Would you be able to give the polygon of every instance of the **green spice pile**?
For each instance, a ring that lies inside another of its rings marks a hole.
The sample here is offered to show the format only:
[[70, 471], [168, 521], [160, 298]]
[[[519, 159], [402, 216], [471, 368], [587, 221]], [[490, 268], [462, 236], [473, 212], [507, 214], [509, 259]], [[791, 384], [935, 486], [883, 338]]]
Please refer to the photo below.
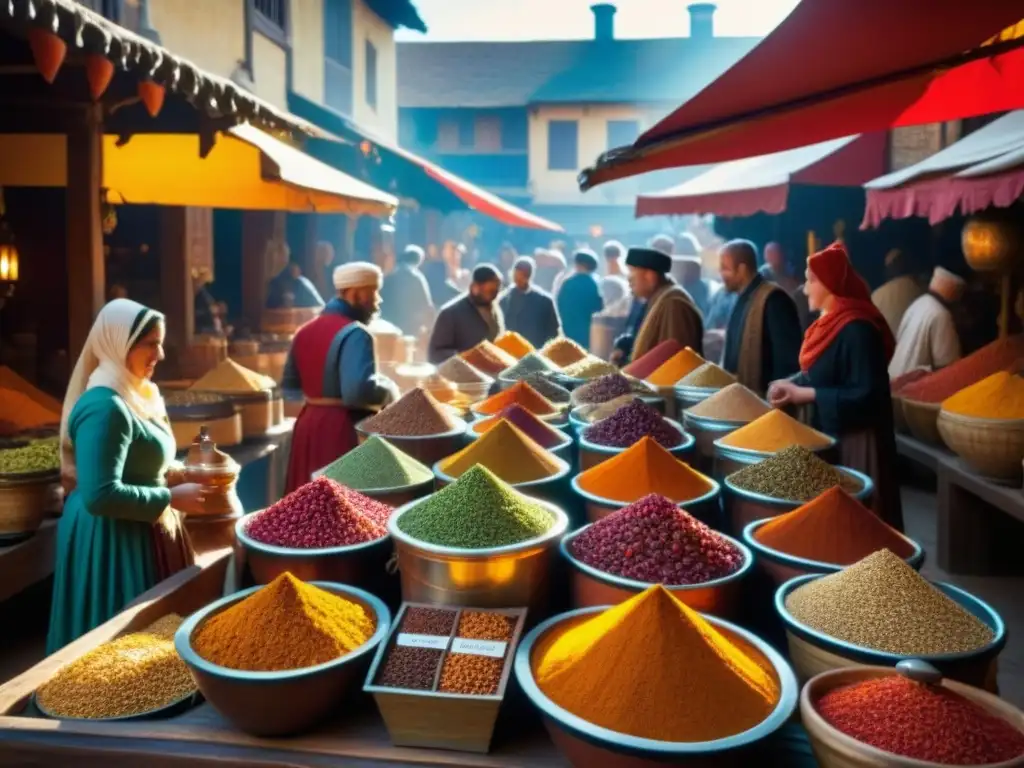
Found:
[[363, 443], [323, 469], [323, 475], [356, 491], [365, 491], [401, 487], [427, 482], [433, 477], [431, 470], [377, 435], [372, 435]]
[[857, 645], [884, 652], [915, 657], [976, 651], [992, 641], [994, 634], [988, 626], [930, 584], [911, 567], [888, 550], [881, 550], [839, 572], [813, 580], [792, 592], [786, 600], [786, 609], [799, 621], [829, 636]]
[[555, 382], [551, 380], [548, 374], [540, 372], [536, 372], [526, 375], [522, 380], [527, 383], [539, 393], [552, 402], [559, 405], [569, 403], [571, 398], [571, 392]]
[[25, 474], [59, 470], [60, 464], [59, 437], [50, 437], [34, 440], [23, 446], [0, 450], [0, 474]]
[[728, 476], [727, 480], [737, 488], [778, 499], [805, 502], [812, 500], [822, 493], [837, 485], [853, 495], [862, 491], [862, 482], [830, 465], [802, 446], [791, 446], [762, 461], [739, 470]]
[[524, 497], [485, 468], [477, 465], [465, 473], [456, 481], [413, 507], [399, 517], [397, 523], [399, 530], [416, 539], [431, 544], [455, 548], [480, 549], [510, 545], [541, 536], [553, 526], [554, 519], [548, 510]]
[[561, 369], [554, 363], [536, 352], [531, 352], [500, 373], [500, 378], [510, 380], [520, 380], [531, 374], [549, 372], [557, 372]]
[[62, 668], [36, 692], [36, 699], [42, 710], [55, 717], [98, 719], [126, 717], [142, 714], [171, 705], [196, 691], [196, 685], [188, 668], [174, 649], [173, 637], [183, 618], [173, 614], [164, 617], [140, 632], [133, 633], [103, 644]]
[[707, 362], [692, 371], [679, 381], [677, 385], [691, 387], [720, 389], [736, 382], [736, 378], [715, 363]]

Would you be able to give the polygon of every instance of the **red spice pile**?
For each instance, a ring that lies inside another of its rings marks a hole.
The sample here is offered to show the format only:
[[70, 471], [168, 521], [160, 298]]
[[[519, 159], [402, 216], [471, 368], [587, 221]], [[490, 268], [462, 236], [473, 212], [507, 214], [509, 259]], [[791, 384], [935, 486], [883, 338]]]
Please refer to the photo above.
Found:
[[683, 442], [682, 434], [659, 413], [656, 409], [640, 400], [636, 400], [619, 409], [612, 415], [586, 428], [583, 433], [584, 439], [598, 445], [613, 447], [629, 447], [644, 437], [649, 436], [666, 448], [676, 447]]
[[584, 563], [604, 572], [642, 582], [681, 585], [702, 583], [729, 575], [743, 565], [743, 554], [734, 544], [680, 508], [663, 496], [651, 494], [591, 525], [574, 539], [571, 546], [573, 555]]
[[908, 758], [949, 765], [983, 765], [1011, 760], [1024, 754], [1024, 735], [1004, 720], [994, 716], [962, 696], [944, 688], [918, 683], [897, 675], [836, 688], [817, 701], [817, 710], [830, 725], [855, 739], [882, 750]]
[[917, 380], [904, 385], [899, 389], [893, 389], [894, 393], [907, 400], [929, 403], [939, 403], [963, 389], [995, 373], [1012, 368], [1020, 358], [1024, 358], [1024, 333], [993, 342], [952, 364]]
[[386, 527], [392, 508], [325, 477], [321, 477], [304, 485], [265, 510], [254, 515], [247, 524], [246, 532], [252, 539], [269, 545], [300, 549], [311, 549], [347, 546], [379, 539], [387, 533]]
[[645, 379], [670, 358], [683, 349], [683, 345], [672, 338], [662, 342], [623, 368], [622, 372], [639, 379]]

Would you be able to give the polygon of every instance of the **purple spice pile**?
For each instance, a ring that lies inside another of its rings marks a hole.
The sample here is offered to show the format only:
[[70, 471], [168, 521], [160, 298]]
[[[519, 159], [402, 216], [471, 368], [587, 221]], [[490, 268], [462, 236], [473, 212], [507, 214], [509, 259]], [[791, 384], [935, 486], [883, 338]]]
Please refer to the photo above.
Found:
[[702, 583], [730, 575], [743, 566], [743, 555], [735, 545], [661, 495], [651, 494], [589, 526], [571, 542], [572, 554], [580, 561], [603, 572], [637, 581], [670, 585], [686, 585]]
[[623, 395], [633, 392], [633, 385], [624, 375], [616, 373], [602, 376], [576, 389], [573, 393], [573, 401], [578, 404], [597, 404], [606, 402]]
[[611, 447], [629, 447], [644, 437], [649, 436], [667, 449], [675, 447], [683, 443], [683, 437], [679, 430], [663, 418], [655, 408], [639, 400], [635, 401], [619, 409], [612, 415], [586, 428], [582, 434], [584, 439], [594, 444]]

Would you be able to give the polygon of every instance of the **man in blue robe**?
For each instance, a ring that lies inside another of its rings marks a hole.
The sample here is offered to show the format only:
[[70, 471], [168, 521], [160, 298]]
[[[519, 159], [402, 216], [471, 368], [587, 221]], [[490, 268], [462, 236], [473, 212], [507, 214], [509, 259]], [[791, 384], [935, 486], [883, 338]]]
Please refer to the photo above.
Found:
[[284, 270], [270, 281], [266, 305], [268, 309], [295, 308], [320, 308], [324, 307], [324, 302], [313, 283], [302, 274], [301, 266], [296, 261], [290, 261]]
[[590, 349], [590, 334], [593, 315], [603, 310], [604, 306], [600, 291], [600, 285], [596, 277], [598, 262], [596, 255], [587, 249], [581, 249], [574, 254], [575, 273], [564, 281], [557, 296], [557, 304], [559, 313], [562, 318], [565, 335], [585, 348]]
[[535, 266], [534, 260], [529, 257], [519, 257], [514, 264], [512, 272], [513, 285], [505, 291], [499, 302], [507, 330], [519, 333], [535, 347], [540, 348], [549, 340], [559, 335], [561, 331], [561, 325], [552, 296], [532, 282]]
[[410, 244], [396, 259], [396, 268], [384, 278], [381, 290], [382, 306], [381, 313], [383, 318], [400, 328], [405, 334], [418, 337], [431, 326], [434, 318], [434, 309], [428, 284], [419, 268], [424, 258], [424, 249]]

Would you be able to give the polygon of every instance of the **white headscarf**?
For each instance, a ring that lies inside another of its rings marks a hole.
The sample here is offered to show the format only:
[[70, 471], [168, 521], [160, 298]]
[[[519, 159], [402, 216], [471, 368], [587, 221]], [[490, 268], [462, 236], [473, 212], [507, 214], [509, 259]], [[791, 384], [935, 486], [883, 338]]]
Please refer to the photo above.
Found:
[[145, 420], [165, 420], [167, 415], [164, 401], [157, 386], [149, 381], [135, 376], [127, 368], [127, 356], [149, 322], [160, 314], [128, 299], [115, 299], [102, 308], [91, 328], [82, 352], [77, 361], [66, 392], [61, 419], [62, 475], [72, 478], [76, 477], [74, 455], [68, 434], [68, 425], [70, 414], [84, 392], [95, 387], [107, 387], [117, 392], [132, 412]]

